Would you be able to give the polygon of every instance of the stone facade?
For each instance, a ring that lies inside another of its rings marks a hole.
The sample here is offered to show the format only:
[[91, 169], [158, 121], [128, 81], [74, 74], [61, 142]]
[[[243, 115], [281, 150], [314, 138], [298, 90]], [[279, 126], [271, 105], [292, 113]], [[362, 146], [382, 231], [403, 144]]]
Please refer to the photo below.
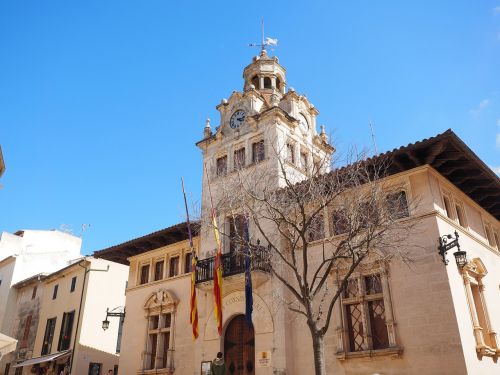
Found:
[[[500, 180], [450, 131], [441, 135], [388, 153], [394, 167], [384, 181], [385, 186], [396, 186], [404, 191], [409, 210], [408, 219], [416, 223], [418, 230], [408, 237], [405, 249], [412, 259], [410, 265], [395, 261], [384, 265], [376, 259], [369, 259], [352, 277], [363, 291], [365, 281], [372, 276], [378, 276], [377, 292], [344, 296], [336, 304], [331, 326], [325, 338], [325, 356], [327, 373], [352, 375], [371, 374], [460, 374], [489, 375], [500, 371], [497, 361], [500, 354], [496, 334], [500, 326], [500, 301], [497, 294], [500, 281], [500, 231], [498, 203]], [[220, 125], [213, 131], [209, 121], [204, 128], [204, 138], [196, 145], [202, 150], [204, 162], [201, 228], [195, 239], [195, 247], [201, 263], [213, 256], [216, 244], [210, 223], [211, 199], [217, 204], [230, 178], [237, 174], [262, 177], [255, 182], [264, 188], [277, 189], [283, 187], [283, 169], [296, 183], [308, 178], [313, 167], [327, 174], [329, 165], [317, 165], [318, 161], [328, 159], [335, 150], [329, 144], [323, 128], [318, 133], [316, 122], [317, 110], [306, 97], [299, 95], [292, 89], [285, 90], [285, 71], [276, 58], [269, 58], [264, 50], [244, 71], [244, 91], [234, 93], [216, 107], [221, 113]], [[124, 374], [199, 374], [218, 351], [225, 351], [232, 322], [245, 313], [244, 276], [242, 272], [229, 275], [223, 280], [223, 336], [219, 337], [213, 311], [212, 281], [206, 279], [197, 284], [200, 337], [193, 343], [189, 321], [190, 275], [163, 276], [151, 282], [156, 261], [187, 253], [189, 248], [186, 232], [179, 233], [180, 225], [97, 252], [96, 256], [130, 265], [126, 320], [120, 366]], [[281, 283], [266, 272], [264, 268], [252, 271], [254, 311], [253, 349], [255, 358], [241, 368], [227, 367], [228, 374], [309, 374], [314, 372], [312, 344], [309, 329], [304, 320], [286, 308], [280, 296], [288, 295]], [[371, 325], [367, 309], [377, 303], [382, 306], [388, 345], [377, 349], [370, 331], [361, 329], [357, 348], [352, 335], [352, 317], [347, 317], [350, 308], [360, 308], [358, 318], [366, 328]], [[446, 267], [437, 249], [439, 238], [457, 231], [461, 248], [467, 252], [468, 263], [463, 267], [457, 267], [451, 250], [447, 255], [449, 263]], [[478, 178], [466, 176], [453, 169], [446, 159], [450, 155]], [[221, 232], [230, 233], [228, 219], [219, 213], [218, 220]], [[324, 218], [325, 237], [334, 237], [329, 215]], [[320, 239], [312, 244], [311, 253], [319, 254], [324, 242]], [[223, 242], [224, 254], [229, 252], [230, 242], [226, 237]], [[168, 332], [170, 341], [167, 354], [164, 335]], [[250, 227], [250, 236], [257, 237], [255, 228]], [[476, 188], [485, 183], [488, 189]], [[165, 320], [162, 314], [173, 314]]]

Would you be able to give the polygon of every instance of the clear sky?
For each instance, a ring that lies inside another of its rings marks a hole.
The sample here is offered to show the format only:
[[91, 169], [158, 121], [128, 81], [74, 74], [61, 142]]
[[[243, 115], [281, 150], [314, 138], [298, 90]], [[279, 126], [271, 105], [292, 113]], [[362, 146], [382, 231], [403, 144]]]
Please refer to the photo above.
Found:
[[258, 51], [246, 45], [260, 40], [260, 19], [265, 16], [266, 35], [280, 40], [275, 53], [287, 70], [287, 84], [308, 97], [320, 111], [318, 122], [326, 125], [339, 151], [351, 145], [368, 146], [372, 143], [368, 123], [372, 121], [379, 152], [424, 139], [451, 128], [489, 165], [498, 172], [500, 158], [500, 1], [289, 1], [84, 1], [79, 2], [57, 1], [4, 1], [0, 3], [0, 140], [7, 169], [0, 181], [0, 231], [65, 228], [80, 236], [82, 223], [91, 225], [84, 233], [83, 250], [86, 254], [157, 230], [184, 220], [180, 178], [184, 176], [190, 201], [194, 206], [200, 199], [202, 166], [200, 152], [193, 143], [201, 139], [205, 118], [210, 117], [214, 126], [220, 122], [215, 106], [234, 90], [242, 90], [242, 70]]

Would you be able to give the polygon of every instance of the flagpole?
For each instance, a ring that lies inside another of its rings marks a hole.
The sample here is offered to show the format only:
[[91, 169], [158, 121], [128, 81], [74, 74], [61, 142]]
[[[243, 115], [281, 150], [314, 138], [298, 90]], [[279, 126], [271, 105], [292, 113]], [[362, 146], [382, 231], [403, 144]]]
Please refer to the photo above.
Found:
[[223, 335], [222, 334], [222, 319], [223, 321], [222, 312], [222, 272], [223, 274], [222, 265], [221, 242], [214, 209], [209, 177], [207, 169], [205, 163], [204, 167], [207, 180], [207, 184], [209, 192], [211, 208], [212, 224], [214, 228], [214, 235], [217, 245], [217, 250], [214, 262], [213, 274], [214, 284], [213, 288], [214, 292], [214, 315], [216, 319], [219, 336]]

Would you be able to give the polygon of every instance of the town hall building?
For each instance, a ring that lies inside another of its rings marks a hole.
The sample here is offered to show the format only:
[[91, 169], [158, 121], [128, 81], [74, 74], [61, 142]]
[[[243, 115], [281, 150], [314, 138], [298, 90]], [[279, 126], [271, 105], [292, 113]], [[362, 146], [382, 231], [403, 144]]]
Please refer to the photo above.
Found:
[[[219, 337], [213, 306], [213, 262], [217, 246], [211, 221], [211, 200], [217, 206], [228, 186], [227, 181], [237, 175], [260, 176], [255, 183], [272, 190], [285, 188], [285, 177], [298, 183], [311, 177], [311, 171], [330, 173], [330, 164], [322, 163], [335, 153], [323, 127], [317, 125], [318, 111], [305, 96], [286, 86], [286, 71], [277, 58], [269, 56], [264, 48], [243, 71], [243, 91], [236, 91], [217, 105], [221, 121], [214, 129], [208, 120], [201, 139], [196, 145], [203, 154], [201, 221], [190, 224], [198, 263], [196, 282], [199, 322], [199, 338], [193, 341], [190, 317], [191, 262], [194, 255], [189, 243], [187, 225], [183, 223], [95, 252], [94, 256], [130, 266], [119, 366], [120, 374], [209, 374], [210, 363], [219, 351], [224, 352], [227, 375], [298, 375], [315, 373], [311, 336], [304, 320], [288, 308], [281, 297], [286, 294], [283, 285], [271, 272], [265, 256], [266, 243], [255, 228], [249, 227], [250, 236], [263, 245], [252, 257], [253, 309], [253, 329], [245, 323], [245, 269], [234, 240], [235, 217], [218, 212], [217, 219], [222, 236], [223, 291], [222, 297], [223, 329]], [[406, 249], [412, 256], [412, 264], [372, 262], [356, 271], [335, 305], [330, 328], [325, 337], [325, 364], [327, 373], [352, 375], [371, 374], [454, 374], [488, 375], [500, 372], [500, 349], [497, 333], [500, 328], [500, 180], [452, 130], [375, 156], [389, 161], [388, 172], [384, 178], [390, 186], [398, 186], [398, 195], [407, 209], [401, 219], [418, 222], [418, 232], [412, 233]], [[333, 225], [331, 211], [324, 214], [320, 235], [312, 239], [311, 250], [320, 251], [326, 239], [344, 235]], [[438, 239], [457, 240], [464, 254], [455, 260], [452, 248], [445, 256], [438, 253]]]

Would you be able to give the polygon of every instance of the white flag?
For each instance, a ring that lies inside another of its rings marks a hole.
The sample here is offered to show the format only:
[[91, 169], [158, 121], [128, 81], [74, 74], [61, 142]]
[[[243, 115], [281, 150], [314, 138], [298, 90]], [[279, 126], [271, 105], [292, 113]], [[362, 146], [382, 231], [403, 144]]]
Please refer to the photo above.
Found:
[[277, 46], [278, 42], [278, 39], [274, 38], [272, 38], [266, 37], [265, 43], [264, 44], [266, 45]]

